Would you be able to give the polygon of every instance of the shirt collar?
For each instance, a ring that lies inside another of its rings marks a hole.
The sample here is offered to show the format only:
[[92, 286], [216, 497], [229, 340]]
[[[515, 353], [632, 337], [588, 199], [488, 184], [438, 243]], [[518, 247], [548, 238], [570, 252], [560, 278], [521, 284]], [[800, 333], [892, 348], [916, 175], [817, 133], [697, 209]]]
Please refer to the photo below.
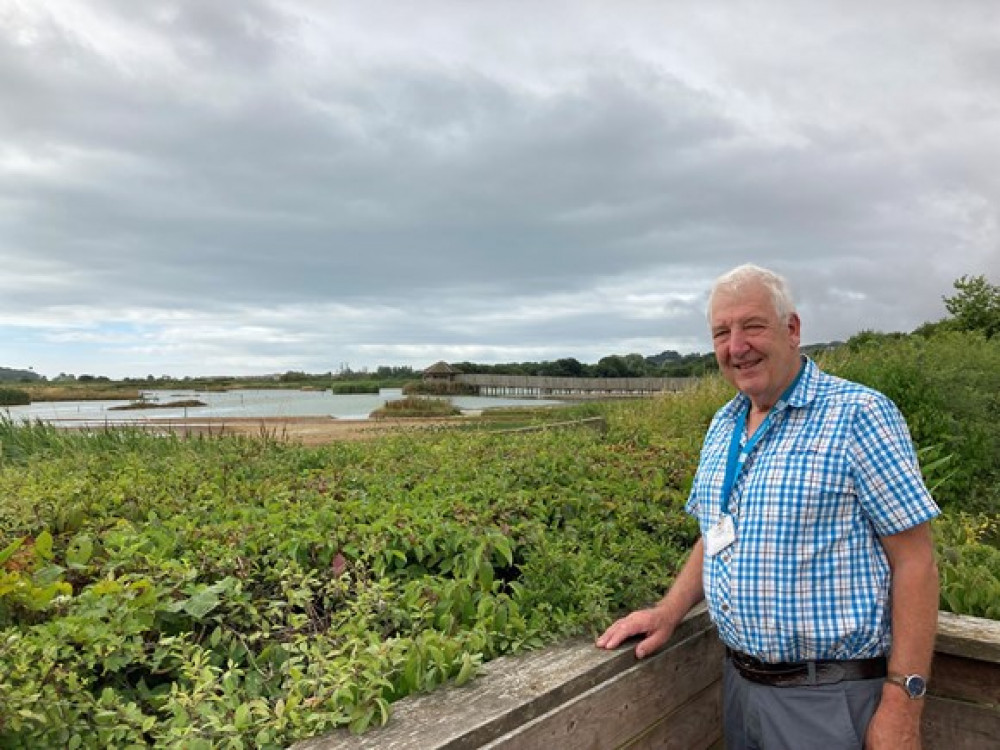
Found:
[[[815, 399], [818, 390], [821, 371], [811, 358], [805, 355], [799, 355], [804, 364], [804, 369], [800, 378], [788, 399], [788, 406], [800, 408], [806, 406]], [[738, 393], [735, 397], [722, 408], [720, 416], [727, 419], [735, 420], [743, 409], [747, 408], [749, 401], [749, 397], [742, 393]]]

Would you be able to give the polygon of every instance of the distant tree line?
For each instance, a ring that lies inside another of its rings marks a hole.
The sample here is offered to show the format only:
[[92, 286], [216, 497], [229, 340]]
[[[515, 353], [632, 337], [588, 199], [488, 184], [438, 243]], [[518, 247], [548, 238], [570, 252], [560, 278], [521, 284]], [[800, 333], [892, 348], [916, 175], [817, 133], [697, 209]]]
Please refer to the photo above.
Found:
[[453, 367], [466, 374], [527, 375], [553, 377], [591, 377], [614, 378], [645, 377], [681, 377], [701, 375], [717, 368], [713, 355], [697, 354], [682, 355], [675, 351], [665, 351], [657, 355], [647, 356], [636, 353], [622, 355], [614, 354], [603, 357], [595, 364], [585, 364], [574, 358], [563, 358], [552, 361], [492, 364], [482, 364], [470, 362], [451, 363]]
[[31, 382], [43, 379], [40, 375], [31, 370], [16, 369], [3, 367], [0, 367], [0, 381], [9, 382]]

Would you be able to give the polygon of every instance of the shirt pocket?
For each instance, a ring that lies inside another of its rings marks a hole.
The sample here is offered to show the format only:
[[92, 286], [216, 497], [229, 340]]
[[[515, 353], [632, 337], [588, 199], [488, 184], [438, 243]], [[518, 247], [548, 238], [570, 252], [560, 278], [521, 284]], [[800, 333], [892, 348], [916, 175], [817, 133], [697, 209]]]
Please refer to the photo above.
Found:
[[761, 491], [760, 500], [768, 499], [768, 515], [787, 521], [807, 523], [823, 519], [832, 520], [849, 516], [853, 513], [855, 491], [847, 456], [831, 446], [819, 443], [785, 445], [761, 456], [755, 466], [755, 473], [760, 481], [754, 483]]

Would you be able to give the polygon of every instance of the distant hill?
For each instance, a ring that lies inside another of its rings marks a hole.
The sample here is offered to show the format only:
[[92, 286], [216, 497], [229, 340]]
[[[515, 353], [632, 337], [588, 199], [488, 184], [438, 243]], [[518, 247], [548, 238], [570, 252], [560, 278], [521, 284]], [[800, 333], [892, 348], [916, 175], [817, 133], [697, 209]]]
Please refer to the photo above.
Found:
[[0, 367], [0, 381], [32, 381], [41, 380], [43, 377], [32, 371]]
[[[714, 357], [714, 352], [708, 352], [707, 354], [697, 353], [683, 355], [676, 351], [672, 350], [666, 350], [658, 354], [645, 357], [646, 361], [659, 366], [701, 359], [707, 357]], [[843, 345], [843, 341], [834, 341], [821, 343], [805, 344], [800, 347], [802, 352], [810, 355], [833, 349]]]
[[831, 342], [818, 343], [802, 345], [800, 348], [802, 352], [810, 356], [814, 356], [823, 352], [826, 351], [832, 350], [844, 345], [844, 342], [840, 341], [833, 341]]
[[[646, 357], [646, 361], [656, 365], [662, 365], [669, 362], [670, 363], [681, 361], [684, 357], [679, 352], [672, 350], [666, 350], [659, 354]], [[700, 357], [700, 354], [696, 354], [695, 357]]]

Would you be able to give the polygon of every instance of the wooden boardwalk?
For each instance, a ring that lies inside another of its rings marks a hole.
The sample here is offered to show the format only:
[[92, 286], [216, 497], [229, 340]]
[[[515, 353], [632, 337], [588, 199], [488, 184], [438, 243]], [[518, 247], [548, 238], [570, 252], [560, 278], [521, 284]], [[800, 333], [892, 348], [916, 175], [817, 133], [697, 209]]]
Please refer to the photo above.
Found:
[[682, 390], [696, 382], [696, 378], [589, 378], [503, 375], [485, 374], [458, 374], [451, 377], [454, 382], [476, 388], [479, 396], [489, 396], [551, 398], [564, 397], [568, 398], [607, 397], [634, 397]]

